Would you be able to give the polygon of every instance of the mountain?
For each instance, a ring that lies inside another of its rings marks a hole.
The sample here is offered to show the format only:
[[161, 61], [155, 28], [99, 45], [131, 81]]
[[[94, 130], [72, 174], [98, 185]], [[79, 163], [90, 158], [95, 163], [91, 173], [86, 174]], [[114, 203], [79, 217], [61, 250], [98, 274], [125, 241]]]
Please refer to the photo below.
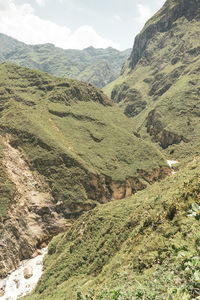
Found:
[[0, 199], [0, 233], [0, 257], [1, 269], [0, 276], [4, 277], [8, 272], [18, 265], [21, 260], [30, 257], [40, 247], [58, 233], [64, 230], [82, 213], [95, 207], [100, 203], [104, 203], [129, 196], [169, 174], [170, 170], [164, 157], [153, 145], [136, 137], [130, 128], [132, 128], [131, 120], [124, 116], [118, 108], [103, 92], [88, 84], [68, 79], [54, 77], [48, 74], [20, 67], [4, 62], [0, 67], [0, 109], [1, 167], [0, 188], [2, 195]]
[[148, 21], [140, 34], [136, 37], [132, 53], [124, 67], [122, 76], [106, 88], [108, 94], [114, 86], [111, 97], [121, 108], [128, 117], [134, 119], [134, 130], [142, 137], [157, 143], [169, 154], [172, 153], [174, 158], [178, 158], [193, 155], [198, 152], [199, 146], [199, 124], [200, 108], [199, 104], [200, 86], [199, 74], [200, 66], [200, 49], [199, 40], [200, 24], [199, 20], [200, 16], [200, 2], [195, 0], [185, 1], [175, 0], [177, 1], [167, 1], [158, 13]]
[[199, 139], [199, 105], [200, 93], [199, 72], [200, 68], [199, 61], [200, 2], [196, 0], [168, 0], [158, 13], [149, 20], [141, 32], [136, 38], [131, 56], [123, 68], [123, 74], [114, 82], [103, 89], [110, 94], [118, 107], [127, 116], [127, 132], [130, 128], [140, 140], [151, 143], [170, 159], [176, 158], [179, 162], [171, 174], [160, 182], [149, 185], [143, 190], [122, 200], [117, 200], [98, 206], [82, 215], [69, 230], [56, 236], [49, 245], [48, 254], [45, 259], [44, 272], [34, 292], [24, 299], [30, 300], [49, 299], [125, 299], [198, 299], [200, 294], [200, 237], [199, 233], [200, 225], [200, 187], [199, 176], [200, 172]]
[[200, 248], [200, 204], [199, 197], [200, 191], [199, 187], [200, 157], [195, 161], [191, 161], [175, 174], [122, 201], [117, 200], [98, 207], [88, 212], [79, 218], [68, 231], [55, 237], [49, 245], [48, 254], [45, 259], [44, 272], [35, 291], [23, 299], [30, 300], [50, 300], [57, 299], [61, 300], [88, 299], [172, 299], [176, 300], [183, 299], [198, 299], [200, 288], [199, 280]]
[[0, 35], [0, 62], [10, 62], [22, 66], [37, 69], [51, 74], [57, 76], [77, 79], [94, 85], [101, 88], [118, 77], [120, 74], [121, 69], [131, 52], [131, 48], [123, 51], [119, 51], [110, 47], [106, 49], [96, 49], [92, 47], [89, 47], [83, 50], [66, 50], [56, 47], [52, 44], [33, 45], [27, 45], [1, 33]]

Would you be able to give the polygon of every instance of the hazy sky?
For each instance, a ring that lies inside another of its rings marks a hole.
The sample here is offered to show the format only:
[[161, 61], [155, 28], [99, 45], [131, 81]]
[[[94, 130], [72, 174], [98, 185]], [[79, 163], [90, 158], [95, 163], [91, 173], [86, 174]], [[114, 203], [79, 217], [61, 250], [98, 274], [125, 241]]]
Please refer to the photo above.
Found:
[[26, 0], [0, 0], [0, 32], [6, 34], [26, 43], [31, 44], [52, 43], [59, 47], [67, 49], [82, 49], [91, 46], [101, 48], [105, 48], [109, 46], [123, 50], [132, 47], [135, 35], [140, 31], [147, 20], [164, 4], [165, 0]]

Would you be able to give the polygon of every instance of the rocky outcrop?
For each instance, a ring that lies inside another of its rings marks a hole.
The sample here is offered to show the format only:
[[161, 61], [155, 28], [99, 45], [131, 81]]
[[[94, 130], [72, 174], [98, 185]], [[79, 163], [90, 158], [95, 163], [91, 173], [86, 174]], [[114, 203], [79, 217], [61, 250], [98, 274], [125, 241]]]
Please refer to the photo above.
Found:
[[138, 191], [142, 190], [146, 188], [146, 183], [152, 184], [156, 181], [164, 178], [170, 174], [170, 168], [166, 166], [153, 170], [151, 172], [147, 172], [143, 170], [137, 170], [138, 177], [130, 177], [123, 181], [113, 180], [109, 177], [99, 178], [95, 175], [91, 175], [89, 183], [90, 188], [90, 192], [88, 194], [89, 198], [98, 200], [101, 203], [105, 203], [114, 200], [122, 199], [130, 196]]
[[130, 88], [130, 86], [128, 84], [124, 83], [122, 85], [118, 85], [114, 87], [111, 94], [111, 98], [114, 102], [118, 103], [123, 102], [123, 106], [125, 106], [124, 113], [127, 117], [133, 117], [137, 115], [143, 110], [146, 108], [147, 104], [147, 102], [143, 99], [141, 94], [140, 91], [134, 88]]
[[151, 19], [148, 22], [140, 34], [136, 36], [132, 52], [129, 61], [129, 67], [131, 70], [135, 68], [136, 65], [144, 53], [147, 47], [149, 41], [159, 32], [164, 32], [170, 29], [173, 25], [173, 24], [178, 18], [183, 17], [188, 18], [186, 19], [191, 20], [194, 18], [200, 18], [200, 4], [199, 0], [168, 0], [158, 13]]
[[156, 139], [159, 133], [163, 130], [163, 126], [161, 120], [160, 121], [161, 115], [161, 114], [154, 109], [155, 110], [150, 111], [147, 117], [146, 123], [147, 131], [150, 135], [151, 136], [152, 136]]
[[148, 115], [146, 125], [148, 134], [149, 132], [150, 136], [152, 136], [154, 141], [159, 142], [162, 148], [165, 149], [169, 146], [174, 144], [178, 144], [182, 141], [187, 143], [189, 140], [183, 136], [165, 129], [164, 130], [164, 126], [162, 123], [161, 118], [161, 114], [154, 109]]
[[28, 162], [22, 152], [12, 147], [9, 143], [8, 139], [3, 139], [5, 147], [3, 163], [9, 177], [16, 187], [16, 192], [14, 202], [9, 211], [6, 217], [1, 219], [0, 226], [0, 278], [5, 277], [9, 272], [17, 267], [21, 260], [29, 258], [33, 255], [35, 251], [51, 239], [55, 235], [65, 230], [71, 225], [69, 221], [65, 220], [62, 216], [63, 215], [56, 212], [56, 205], [50, 193], [48, 186], [43, 177], [36, 172], [30, 170]]
[[181, 135], [179, 135], [175, 133], [171, 132], [167, 130], [163, 130], [161, 135], [159, 139], [160, 141], [160, 143], [163, 149], [165, 149], [169, 146], [174, 144], [178, 144], [182, 141], [187, 142], [189, 141], [186, 139]]

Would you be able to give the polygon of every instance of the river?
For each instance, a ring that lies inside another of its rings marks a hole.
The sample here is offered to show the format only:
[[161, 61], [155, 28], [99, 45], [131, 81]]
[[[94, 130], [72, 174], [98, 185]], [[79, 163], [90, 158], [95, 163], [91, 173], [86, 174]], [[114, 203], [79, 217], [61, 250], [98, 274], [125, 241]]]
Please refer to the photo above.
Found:
[[34, 258], [28, 260], [24, 260], [21, 264], [19, 268], [14, 271], [6, 278], [2, 280], [0, 280], [0, 300], [15, 300], [30, 293], [36, 286], [36, 285], [42, 274], [43, 270], [43, 260], [44, 256], [47, 252], [47, 247], [42, 249], [40, 255], [39, 255]]

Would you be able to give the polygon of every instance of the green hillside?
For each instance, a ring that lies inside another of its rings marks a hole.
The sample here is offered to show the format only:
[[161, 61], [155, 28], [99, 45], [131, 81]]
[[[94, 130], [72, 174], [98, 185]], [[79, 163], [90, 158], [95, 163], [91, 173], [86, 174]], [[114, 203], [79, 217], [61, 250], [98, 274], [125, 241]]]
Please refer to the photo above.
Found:
[[124, 51], [119, 51], [110, 47], [106, 49], [96, 49], [92, 47], [89, 47], [83, 50], [66, 50], [56, 47], [52, 44], [34, 45], [27, 45], [3, 34], [0, 34], [0, 42], [1, 46], [0, 53], [0, 62], [10, 62], [25, 67], [37, 69], [51, 74], [57, 76], [77, 79], [94, 85], [101, 88], [117, 78], [120, 74], [123, 65], [131, 53], [131, 48]]
[[48, 250], [48, 255], [46, 256], [44, 273], [33, 295], [25, 298], [26, 300], [77, 299], [175, 299], [199, 299], [200, 289], [200, 270], [199, 266], [200, 242], [200, 221], [199, 182], [200, 163], [199, 158], [194, 161], [190, 161], [176, 174], [167, 178], [160, 183], [155, 184], [129, 198], [119, 201], [112, 202], [99, 207], [83, 215], [68, 232], [55, 237], [50, 244]]
[[[22, 299], [29, 300], [200, 300], [200, 121], [200, 58], [199, 34], [200, 30], [200, 2], [196, 0], [167, 0], [163, 7], [147, 22], [135, 41], [131, 55], [124, 65], [120, 76], [103, 89], [112, 99], [89, 83], [58, 77], [45, 73], [7, 63], [0, 64], [0, 194], [0, 277], [4, 277], [24, 259], [30, 258], [36, 252], [48, 244], [48, 252], [44, 260], [44, 271], [34, 291]], [[17, 55], [19, 64], [26, 62], [28, 68], [45, 59], [49, 68], [49, 52], [50, 47], [55, 66], [58, 58], [55, 51], [65, 51], [49, 45], [32, 46], [16, 45], [17, 41], [12, 40], [10, 56], [12, 60]], [[81, 80], [96, 79], [96, 75], [111, 74], [109, 64], [95, 61], [95, 69], [91, 65], [81, 73]], [[103, 50], [91, 48], [81, 51], [91, 58], [97, 51], [103, 56]], [[0, 59], [7, 53], [8, 40], [6, 36]], [[58, 69], [57, 75], [66, 76], [60, 68], [66, 65], [63, 60]], [[20, 153], [21, 167], [17, 169], [15, 159]], [[6, 165], [6, 148], [16, 155], [8, 157]], [[82, 68], [81, 57], [73, 71]], [[20, 181], [23, 173], [28, 174], [25, 183]], [[23, 194], [27, 189], [29, 178], [31, 185], [23, 200]], [[170, 169], [170, 160], [176, 160], [175, 164]], [[9, 173], [9, 164], [12, 164], [13, 174]], [[23, 188], [20, 196], [20, 183]], [[16, 54], [16, 47], [21, 54]], [[36, 52], [40, 53], [36, 60]]]
[[199, 98], [200, 82], [199, 78], [200, 58], [199, 36], [200, 28], [199, 15], [199, 1], [191, 0], [189, 1], [167, 1], [163, 7], [153, 18], [149, 20], [140, 34], [136, 37], [135, 42], [131, 56], [123, 70], [123, 75], [116, 81], [111, 84], [103, 90], [108, 94], [112, 91], [112, 98], [129, 118], [133, 118], [134, 122], [134, 130], [142, 137], [157, 143], [169, 153], [173, 153], [173, 157], [178, 158], [193, 155], [199, 151], [199, 117], [200, 113]]
[[176, 159], [180, 162], [174, 169], [172, 174], [160, 182], [149, 185], [143, 191], [138, 191], [135, 195], [99, 206], [84, 214], [75, 222], [70, 230], [55, 237], [49, 245], [48, 254], [45, 259], [44, 273], [32, 295], [24, 298], [28, 300], [75, 299], [100, 299], [109, 300], [118, 299], [122, 300], [136, 299], [161, 300], [165, 299], [180, 300], [200, 299], [200, 243], [199, 228], [200, 202], [199, 177], [200, 171], [199, 148], [200, 144], [199, 139], [199, 96], [200, 84], [199, 77], [200, 63], [199, 56], [200, 9], [199, 1], [193, 0], [169, 0], [157, 14], [147, 22], [144, 28], [136, 38], [131, 56], [123, 68], [123, 74], [115, 81], [103, 89], [107, 94], [111, 93], [112, 99], [127, 118], [133, 132], [140, 140], [151, 142], [167, 157]]
[[72, 80], [56, 78], [44, 73], [23, 68], [8, 64], [1, 64], [0, 69], [0, 78], [1, 82], [0, 95], [1, 110], [0, 127], [1, 135], [10, 134], [9, 139], [12, 146], [23, 149], [27, 156], [32, 167], [36, 169], [47, 178], [55, 201], [61, 201], [61, 210], [65, 212], [66, 217], [78, 213], [87, 208], [95, 206], [97, 202], [106, 202], [112, 199], [124, 197], [127, 193], [132, 194], [135, 190], [142, 189], [149, 183], [166, 175], [169, 171], [165, 160], [159, 151], [149, 143], [144, 142], [133, 134], [131, 120], [124, 116], [114, 104], [100, 91], [90, 85]]

